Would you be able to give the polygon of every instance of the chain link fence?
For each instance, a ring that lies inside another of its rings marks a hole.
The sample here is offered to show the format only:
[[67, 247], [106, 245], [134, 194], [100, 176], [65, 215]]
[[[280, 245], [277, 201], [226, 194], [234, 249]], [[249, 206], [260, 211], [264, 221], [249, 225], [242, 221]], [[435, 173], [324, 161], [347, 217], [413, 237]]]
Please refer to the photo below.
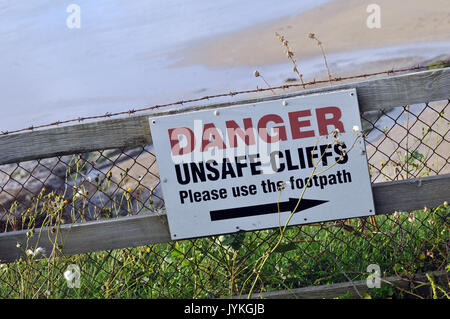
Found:
[[[444, 200], [439, 207], [425, 207], [421, 210], [290, 227], [275, 250], [269, 256], [268, 252], [280, 239], [279, 229], [275, 229], [156, 244], [146, 246], [89, 253], [71, 256], [56, 256], [55, 251], [43, 251], [35, 247], [21, 246], [27, 257], [13, 263], [0, 264], [0, 298], [214, 298], [252, 295], [257, 298], [261, 293], [273, 291], [291, 291], [298, 288], [364, 280], [369, 274], [367, 266], [374, 264], [379, 266], [382, 278], [395, 275], [404, 278], [407, 286], [395, 287], [386, 282], [378, 289], [361, 290], [355, 286], [344, 296], [377, 297], [448, 297], [449, 285], [431, 276], [419, 281], [415, 276], [420, 273], [443, 272], [445, 277], [448, 273], [449, 217], [450, 209]], [[156, 160], [152, 145], [138, 148], [107, 150], [30, 161], [0, 166], [0, 232], [11, 232], [26, 230], [35, 237], [42, 227], [118, 218], [150, 212], [157, 215], [162, 214], [164, 206]], [[416, 178], [450, 173], [450, 100], [399, 107], [361, 114], [372, 183]], [[80, 273], [68, 271], [69, 265], [77, 265]], [[348, 194], [348, 201], [357, 198], [357, 194]], [[79, 288], [69, 284], [79, 279]], [[266, 257], [267, 261], [260, 267], [260, 261]]]

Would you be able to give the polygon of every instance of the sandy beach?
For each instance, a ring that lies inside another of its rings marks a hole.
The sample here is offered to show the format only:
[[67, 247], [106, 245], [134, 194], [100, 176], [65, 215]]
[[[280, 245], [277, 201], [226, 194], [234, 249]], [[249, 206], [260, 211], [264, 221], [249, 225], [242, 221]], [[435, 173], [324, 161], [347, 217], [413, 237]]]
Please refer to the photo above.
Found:
[[[178, 54], [185, 58], [175, 66], [201, 64], [215, 68], [245, 66], [258, 66], [286, 62], [286, 57], [279, 41], [273, 34], [277, 32], [285, 36], [295, 53], [301, 68], [301, 61], [321, 54], [316, 42], [308, 38], [308, 33], [315, 33], [322, 42], [327, 54], [348, 52], [356, 50], [377, 48], [417, 43], [424, 45], [433, 42], [450, 42], [450, 2], [446, 0], [432, 0], [428, 1], [416, 0], [380, 0], [376, 2], [381, 7], [381, 28], [369, 29], [365, 23], [370, 13], [366, 12], [367, 6], [374, 2], [365, 0], [335, 0], [291, 18], [280, 19], [235, 32], [230, 33], [207, 40], [198, 41]], [[399, 60], [395, 62], [398, 67], [416, 62], [410, 59]]]

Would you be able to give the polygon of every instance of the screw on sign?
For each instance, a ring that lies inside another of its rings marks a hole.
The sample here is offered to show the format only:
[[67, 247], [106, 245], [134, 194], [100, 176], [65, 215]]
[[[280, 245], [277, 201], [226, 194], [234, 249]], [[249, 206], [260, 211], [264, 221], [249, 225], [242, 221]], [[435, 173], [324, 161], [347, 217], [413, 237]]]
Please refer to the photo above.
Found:
[[[360, 133], [353, 128], [361, 126], [355, 89], [292, 98], [263, 102], [222, 108], [219, 113], [210, 110], [157, 117], [149, 120], [160, 174], [167, 181], [162, 184], [171, 236], [175, 239], [230, 233], [238, 230], [252, 230], [278, 227], [280, 221], [290, 220], [290, 224], [297, 224], [364, 216], [375, 214], [366, 157]], [[351, 150], [359, 146], [358, 152]], [[304, 191], [304, 197], [298, 201]]]

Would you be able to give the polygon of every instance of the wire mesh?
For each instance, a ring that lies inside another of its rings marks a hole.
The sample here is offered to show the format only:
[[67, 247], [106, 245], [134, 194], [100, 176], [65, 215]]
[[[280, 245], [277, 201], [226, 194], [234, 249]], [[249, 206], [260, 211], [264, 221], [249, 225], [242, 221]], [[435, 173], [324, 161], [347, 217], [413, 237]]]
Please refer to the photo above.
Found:
[[[450, 210], [445, 202], [438, 207], [430, 207], [415, 211], [290, 227], [281, 239], [278, 229], [266, 230], [156, 244], [147, 246], [41, 259], [33, 258], [37, 251], [31, 251], [26, 259], [0, 266], [0, 297], [5, 298], [205, 298], [229, 297], [282, 290], [367, 279], [367, 265], [378, 264], [383, 276], [398, 275], [410, 280], [407, 289], [386, 285], [383, 289], [370, 291], [373, 296], [393, 296], [422, 297], [421, 290], [428, 284], [414, 279], [415, 274], [432, 271], [448, 271], [448, 221]], [[99, 151], [5, 165], [0, 166], [0, 228], [2, 232], [36, 229], [45, 225], [66, 224], [141, 214], [143, 212], [161, 212], [164, 206], [156, 160], [152, 146]], [[361, 114], [372, 183], [450, 173], [450, 100], [398, 107], [383, 111]], [[80, 288], [72, 288], [68, 286], [67, 268], [74, 264], [80, 268]], [[435, 294], [448, 296], [448, 286], [442, 285]], [[349, 201], [358, 194], [348, 194]], [[360, 297], [364, 292], [355, 291]]]

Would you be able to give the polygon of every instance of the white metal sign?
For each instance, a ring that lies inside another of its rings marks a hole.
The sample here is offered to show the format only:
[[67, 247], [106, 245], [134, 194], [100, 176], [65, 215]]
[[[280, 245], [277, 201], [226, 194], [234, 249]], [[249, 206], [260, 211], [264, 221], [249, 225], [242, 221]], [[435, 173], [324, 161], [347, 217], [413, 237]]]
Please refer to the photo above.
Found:
[[201, 111], [150, 118], [150, 126], [154, 144], [172, 240], [220, 234], [282, 226], [289, 220], [290, 225], [374, 215], [374, 207], [364, 142], [358, 131], [361, 126], [357, 98], [355, 89], [332, 92]]

